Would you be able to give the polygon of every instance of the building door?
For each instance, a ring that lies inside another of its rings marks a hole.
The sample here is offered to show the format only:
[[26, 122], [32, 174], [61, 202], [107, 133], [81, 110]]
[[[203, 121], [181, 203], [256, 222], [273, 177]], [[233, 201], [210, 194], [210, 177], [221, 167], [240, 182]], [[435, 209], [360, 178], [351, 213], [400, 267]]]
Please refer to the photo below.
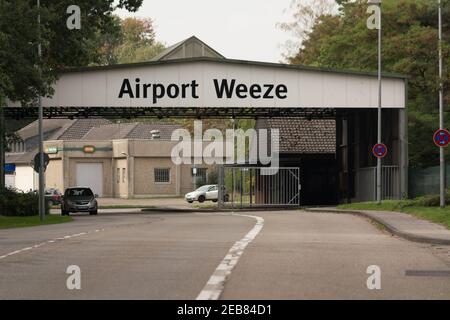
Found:
[[82, 186], [91, 188], [93, 192], [99, 196], [102, 196], [103, 192], [103, 168], [102, 163], [77, 163], [76, 168], [76, 182], [77, 186]]

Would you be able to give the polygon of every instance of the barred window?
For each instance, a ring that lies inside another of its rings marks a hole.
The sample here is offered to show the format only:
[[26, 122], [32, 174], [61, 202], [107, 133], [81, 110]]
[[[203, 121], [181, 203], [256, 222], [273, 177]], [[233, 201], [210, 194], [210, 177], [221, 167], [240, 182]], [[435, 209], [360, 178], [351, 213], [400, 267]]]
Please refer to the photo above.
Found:
[[169, 183], [170, 181], [170, 169], [168, 168], [155, 168], [154, 171], [154, 179], [155, 183]]

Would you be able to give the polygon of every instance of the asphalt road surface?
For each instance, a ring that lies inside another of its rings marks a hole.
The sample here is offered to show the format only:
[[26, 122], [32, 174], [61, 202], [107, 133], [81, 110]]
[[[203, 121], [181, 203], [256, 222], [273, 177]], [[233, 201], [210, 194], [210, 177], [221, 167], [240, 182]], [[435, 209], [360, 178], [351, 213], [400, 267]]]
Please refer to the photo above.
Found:
[[[280, 211], [276, 212], [249, 212], [242, 216], [225, 213], [184, 213], [172, 214], [114, 213], [95, 216], [77, 215], [71, 223], [16, 229], [0, 230], [0, 299], [195, 299], [206, 290], [214, 290], [222, 299], [450, 299], [450, 248], [411, 242], [392, 236], [363, 218], [344, 214], [309, 213], [300, 211]], [[65, 272], [70, 265], [80, 266], [81, 274], [81, 289], [69, 290], [65, 284], [69, 275]], [[381, 289], [368, 290], [367, 285], [367, 266], [378, 265], [381, 271]], [[211, 285], [220, 280], [220, 273], [228, 275], [222, 283]], [[224, 273], [226, 267], [231, 269]]]

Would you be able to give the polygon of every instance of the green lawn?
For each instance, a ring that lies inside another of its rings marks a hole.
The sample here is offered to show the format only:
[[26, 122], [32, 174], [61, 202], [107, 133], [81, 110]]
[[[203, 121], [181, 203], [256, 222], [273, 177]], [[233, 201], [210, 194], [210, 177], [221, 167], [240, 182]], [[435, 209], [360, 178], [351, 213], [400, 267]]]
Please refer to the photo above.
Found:
[[415, 200], [401, 200], [399, 201], [385, 201], [380, 205], [373, 202], [346, 204], [338, 206], [339, 209], [373, 210], [394, 211], [407, 213], [421, 219], [427, 220], [444, 225], [450, 230], [450, 206], [443, 208], [438, 207], [434, 206], [421, 206], [417, 204]]
[[42, 225], [55, 224], [67, 222], [72, 221], [72, 217], [68, 216], [52, 215], [46, 215], [44, 222], [41, 223], [38, 216], [12, 217], [0, 215], [0, 229], [15, 228], [35, 226]]

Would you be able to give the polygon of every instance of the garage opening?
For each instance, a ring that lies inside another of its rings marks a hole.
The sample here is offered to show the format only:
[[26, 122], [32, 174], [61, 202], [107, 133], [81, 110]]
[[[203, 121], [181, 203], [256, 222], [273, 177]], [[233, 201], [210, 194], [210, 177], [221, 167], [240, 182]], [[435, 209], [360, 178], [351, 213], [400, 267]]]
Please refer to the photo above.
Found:
[[103, 195], [103, 163], [76, 163], [76, 186], [85, 186], [90, 187], [93, 192], [100, 197]]

